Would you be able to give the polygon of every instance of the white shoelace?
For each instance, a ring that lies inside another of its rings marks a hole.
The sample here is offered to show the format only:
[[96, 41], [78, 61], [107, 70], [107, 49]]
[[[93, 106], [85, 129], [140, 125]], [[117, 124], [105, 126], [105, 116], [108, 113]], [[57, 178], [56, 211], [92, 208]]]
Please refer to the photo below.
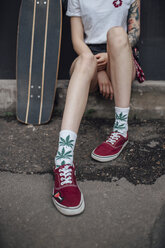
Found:
[[64, 168], [60, 169], [59, 168], [60, 175], [61, 179], [60, 177], [61, 183], [61, 185], [68, 184], [72, 184], [72, 179], [71, 175], [72, 169], [67, 169], [70, 167], [66, 165]]
[[106, 141], [107, 142], [113, 144], [120, 138], [120, 134], [116, 132], [113, 132], [110, 136]]

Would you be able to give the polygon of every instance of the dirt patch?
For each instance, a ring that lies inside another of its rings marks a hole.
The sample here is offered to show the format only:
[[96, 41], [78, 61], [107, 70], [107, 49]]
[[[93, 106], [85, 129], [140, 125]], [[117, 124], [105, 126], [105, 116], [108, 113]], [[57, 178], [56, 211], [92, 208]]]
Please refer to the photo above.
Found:
[[[91, 180], [112, 181], [116, 181], [123, 177], [134, 184], [153, 184], [161, 175], [165, 174], [165, 121], [146, 121], [142, 122], [134, 121], [129, 124], [129, 143], [120, 156], [120, 157], [113, 161], [106, 163], [100, 163], [93, 160], [90, 156], [91, 151], [104, 140], [108, 136], [112, 129], [113, 124], [113, 120], [97, 119], [93, 120], [83, 119], [80, 128], [75, 151], [75, 162], [77, 169], [77, 178], [80, 180]], [[52, 169], [54, 164], [54, 156], [55, 156], [58, 144], [58, 136], [60, 129], [61, 121], [61, 117], [57, 116], [47, 125], [40, 126], [24, 125], [18, 122], [13, 115], [0, 119], [1, 132], [1, 141], [0, 148], [1, 152], [0, 163], [0, 171], [9, 171], [15, 173], [26, 173], [30, 174], [39, 173], [52, 173]]]

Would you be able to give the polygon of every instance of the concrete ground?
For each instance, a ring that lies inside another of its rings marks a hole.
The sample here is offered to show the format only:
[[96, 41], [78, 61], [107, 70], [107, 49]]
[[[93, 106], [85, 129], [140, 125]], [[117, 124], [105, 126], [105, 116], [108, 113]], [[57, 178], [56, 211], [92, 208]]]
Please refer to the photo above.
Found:
[[1, 153], [0, 160], [0, 248], [46, 248], [78, 248], [98, 247], [103, 248], [165, 248], [165, 242], [165, 126], [165, 122], [160, 120], [139, 122], [131, 121], [129, 127], [129, 143], [119, 158], [111, 162], [102, 164], [90, 159], [90, 153], [94, 147], [104, 140], [111, 130], [113, 120], [97, 119], [83, 119], [80, 129], [75, 152], [75, 158], [78, 182], [84, 194], [86, 205], [85, 211], [82, 215], [74, 217], [66, 217], [57, 212], [51, 200], [51, 195], [53, 184], [52, 168], [54, 156], [57, 148], [61, 117], [55, 116], [48, 125], [38, 126], [24, 125], [16, 121], [14, 116], [4, 118], [0, 118], [0, 132], [1, 138], [0, 149]]

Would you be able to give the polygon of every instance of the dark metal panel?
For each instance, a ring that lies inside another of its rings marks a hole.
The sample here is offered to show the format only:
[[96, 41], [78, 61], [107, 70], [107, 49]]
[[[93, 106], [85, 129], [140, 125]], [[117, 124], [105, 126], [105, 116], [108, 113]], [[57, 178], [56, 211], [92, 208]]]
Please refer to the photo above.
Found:
[[141, 3], [141, 34], [140, 45], [141, 63], [145, 72], [147, 80], [165, 80], [165, 24], [165, 1], [163, 0], [151, 0], [145, 1], [147, 0], [142, 0]]
[[7, 0], [1, 0], [0, 15], [0, 78], [3, 79], [11, 79], [15, 78], [16, 64], [16, 41], [17, 29], [18, 17], [21, 0], [11, 0], [5, 1]]
[[73, 50], [71, 41], [70, 26], [70, 18], [66, 16], [64, 16], [63, 21], [62, 39], [61, 50], [60, 62], [59, 73], [59, 79], [68, 79], [69, 77], [69, 70], [72, 62], [77, 55], [76, 54]]
[[[164, 0], [141, 0], [142, 6], [141, 10], [142, 14], [141, 23], [141, 38], [139, 44], [140, 49], [141, 53], [141, 63], [146, 74], [147, 79], [154, 80], [165, 80], [165, 51], [164, 47], [165, 43], [165, 14], [164, 16], [165, 8], [165, 4]], [[21, 0], [1, 0], [0, 17], [0, 62], [1, 60], [0, 69], [0, 78], [9, 79], [15, 78], [16, 42], [17, 27], [18, 17], [19, 8]], [[71, 63], [74, 59], [75, 55], [72, 48], [70, 36], [70, 29], [69, 18], [65, 16], [63, 26], [63, 31], [62, 46], [60, 64], [59, 78], [64, 79], [69, 78], [69, 70]]]

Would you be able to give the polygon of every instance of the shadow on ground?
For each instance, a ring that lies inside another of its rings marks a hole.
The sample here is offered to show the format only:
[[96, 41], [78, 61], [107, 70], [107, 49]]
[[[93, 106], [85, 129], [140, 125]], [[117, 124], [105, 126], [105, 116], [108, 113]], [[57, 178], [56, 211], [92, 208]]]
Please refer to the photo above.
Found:
[[[112, 130], [113, 120], [95, 119], [96, 120], [83, 119], [80, 129], [75, 151], [75, 162], [77, 169], [77, 174], [78, 180], [118, 181], [120, 178], [124, 177], [130, 182], [134, 184], [153, 184], [161, 175], [165, 174], [165, 121], [142, 121], [144, 122], [134, 121], [129, 124], [129, 143], [118, 159], [107, 163], [100, 163], [95, 161], [90, 158], [91, 151], [104, 140]], [[58, 136], [60, 129], [61, 121], [61, 117], [56, 116], [48, 125], [36, 126], [20, 124], [14, 117], [0, 118], [1, 134], [1, 141], [0, 148], [1, 152], [0, 163], [0, 171], [9, 171], [13, 173], [41, 174], [46, 173], [51, 173], [53, 167], [55, 154], [57, 149], [58, 141]]]
[[151, 242], [150, 247], [153, 248], [164, 248], [165, 246], [165, 234], [164, 236], [165, 232], [165, 204], [162, 208], [161, 214], [159, 216], [156, 221], [152, 231], [151, 238]]

